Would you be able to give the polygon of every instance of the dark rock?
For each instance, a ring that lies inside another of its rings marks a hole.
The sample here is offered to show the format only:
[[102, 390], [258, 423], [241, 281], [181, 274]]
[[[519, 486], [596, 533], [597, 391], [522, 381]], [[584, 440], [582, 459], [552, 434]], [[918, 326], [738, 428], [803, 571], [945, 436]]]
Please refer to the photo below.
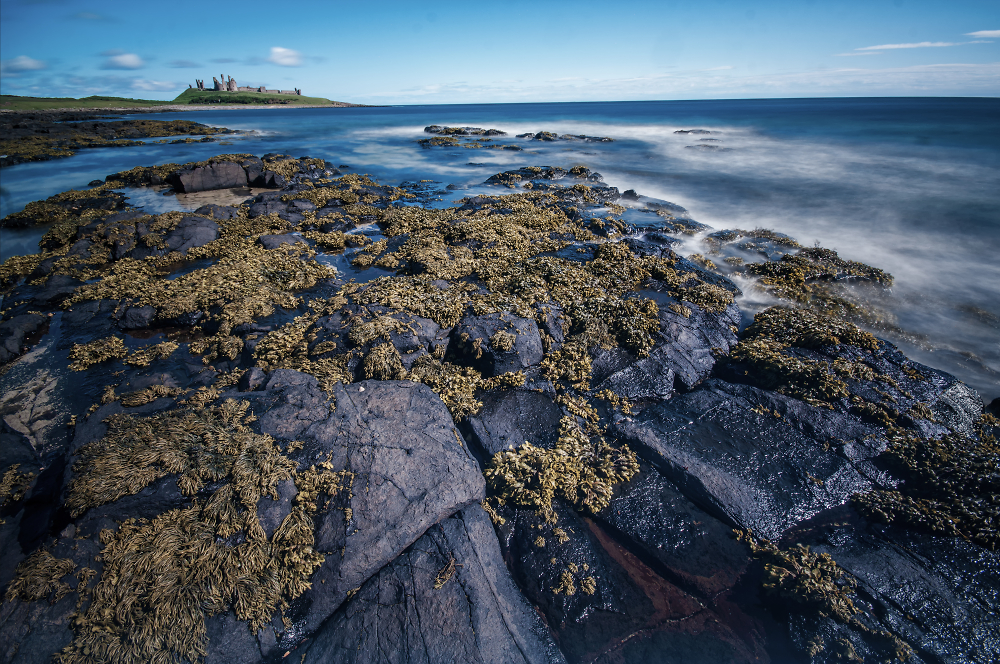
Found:
[[465, 316], [452, 331], [452, 342], [448, 347], [463, 363], [474, 366], [487, 376], [492, 376], [523, 369], [539, 363], [542, 359], [543, 353], [538, 327], [534, 320], [515, 316], [506, 312], [478, 316]]
[[629, 189], [622, 193], [621, 198], [627, 200], [638, 201], [640, 197], [634, 189]]
[[211, 217], [218, 220], [230, 220], [236, 218], [240, 212], [236, 206], [222, 206], [215, 204], [208, 204], [195, 209], [195, 214]]
[[557, 501], [554, 505], [558, 518], [557, 526], [547, 524], [534, 511], [501, 507], [498, 511], [504, 522], [496, 527], [503, 556], [517, 585], [544, 616], [560, 648], [570, 662], [616, 661], [633, 662], [754, 662], [761, 649], [752, 627], [740, 633], [726, 625], [731, 622], [749, 627], [753, 623], [736, 607], [725, 602], [718, 608], [676, 586], [619, 544], [592, 519], [583, 518]]
[[[337, 382], [333, 389], [334, 411], [329, 396], [319, 389], [315, 377], [281, 368], [270, 375], [263, 391], [241, 393], [239, 397], [250, 401], [261, 431], [284, 440], [300, 440], [305, 445], [291, 456], [307, 464], [326, 457], [334, 467], [354, 471], [353, 491], [342, 505], [321, 509], [316, 516], [316, 550], [328, 552], [326, 561], [311, 577], [312, 587], [297, 600], [289, 615], [297, 627], [289, 631], [267, 627], [259, 637], [264, 658], [279, 657], [304, 635], [313, 632], [337, 609], [349, 594], [421, 536], [432, 525], [484, 496], [484, 481], [476, 463], [463, 443], [443, 402], [425, 386], [407, 381], [367, 381], [344, 386]], [[208, 662], [229, 661], [228, 654], [209, 643]], [[350, 508], [351, 520], [346, 520], [344, 511], [336, 507]]]
[[990, 402], [985, 408], [984, 410], [989, 413], [995, 416], [1000, 416], [1000, 397], [997, 397]]
[[87, 186], [90, 187], [95, 187], [104, 184], [104, 181], [99, 179], [95, 179], [95, 180], [90, 181]]
[[47, 322], [48, 317], [38, 314], [22, 314], [11, 318], [0, 323], [0, 364], [5, 364], [21, 354], [25, 338], [40, 328]]
[[[889, 631], [899, 636], [915, 650], [915, 657], [909, 661], [992, 663], [1000, 649], [1000, 621], [994, 608], [1000, 598], [1000, 554], [956, 538], [936, 536], [865, 522], [848, 510], [834, 510], [789, 533], [794, 540], [811, 546], [814, 551], [828, 554], [859, 583], [856, 602], [867, 610], [860, 618], [874, 634], [816, 615], [791, 616], [789, 622], [792, 637], [803, 651], [818, 633], [830, 645], [843, 638], [849, 641], [863, 661], [880, 661], [892, 656], [887, 641], [877, 635], [881, 630]], [[837, 662], [833, 653], [824, 653], [813, 662]]]
[[609, 506], [595, 516], [609, 531], [620, 535], [666, 578], [687, 591], [702, 598], [711, 598], [734, 587], [750, 561], [749, 546], [733, 538], [731, 526], [720, 521], [696, 506], [674, 485], [645, 463], [641, 463], [639, 473], [629, 481], [618, 485]]
[[869, 460], [884, 450], [885, 440], [873, 436], [877, 430], [846, 415], [808, 405], [801, 401], [748, 386], [735, 385], [712, 379], [697, 390], [643, 410], [639, 416], [618, 422], [618, 431], [631, 447], [673, 482], [700, 507], [727, 522], [773, 539], [789, 528], [823, 510], [846, 502], [854, 494], [872, 489], [872, 481], [882, 477]]
[[258, 367], [252, 367], [241, 376], [239, 383], [239, 389], [244, 392], [256, 390], [266, 381], [267, 377], [266, 373]]
[[248, 186], [246, 171], [239, 165], [233, 162], [223, 161], [204, 166], [196, 167], [190, 170], [178, 172], [175, 177], [176, 182], [175, 186], [180, 192], [189, 193], [202, 191], [243, 187]]
[[118, 327], [124, 330], [142, 329], [148, 327], [156, 315], [156, 308], [150, 305], [143, 306], [130, 306], [119, 316]]
[[558, 438], [558, 430], [562, 412], [549, 395], [529, 390], [499, 390], [485, 394], [480, 399], [483, 405], [479, 412], [468, 417], [468, 424], [471, 434], [470, 441], [476, 444], [484, 462], [498, 452], [528, 442], [538, 447], [552, 448]]
[[263, 235], [258, 238], [258, 243], [266, 249], [274, 249], [286, 244], [291, 245], [298, 243], [304, 243], [300, 237], [288, 234], [280, 234], [276, 235]]
[[302, 650], [307, 661], [374, 663], [405, 661], [432, 664], [439, 662], [554, 663], [565, 661], [540, 618], [524, 599], [505, 568], [492, 526], [481, 506], [473, 505], [435, 526], [370, 580], [319, 630], [314, 638]]

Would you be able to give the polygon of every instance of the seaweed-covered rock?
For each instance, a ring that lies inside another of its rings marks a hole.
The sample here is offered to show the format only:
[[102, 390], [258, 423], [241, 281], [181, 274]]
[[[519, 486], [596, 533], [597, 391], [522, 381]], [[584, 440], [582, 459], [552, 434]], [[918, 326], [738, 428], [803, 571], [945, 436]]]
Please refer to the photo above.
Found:
[[814, 407], [782, 395], [712, 379], [693, 392], [647, 408], [637, 417], [620, 421], [619, 431], [632, 447], [682, 489], [697, 505], [730, 523], [770, 538], [827, 508], [845, 503], [853, 494], [869, 490], [878, 472], [868, 460], [883, 451], [886, 442], [872, 437], [877, 431], [851, 417]]
[[558, 438], [559, 423], [563, 412], [548, 393], [527, 389], [493, 391], [481, 397], [483, 405], [479, 412], [468, 417], [468, 425], [471, 435], [484, 459], [488, 459], [497, 453], [510, 447], [517, 447], [527, 442], [537, 447], [550, 448]]
[[[484, 481], [440, 399], [424, 385], [403, 381], [366, 381], [346, 386], [335, 384], [333, 394], [336, 411], [311, 375], [280, 369], [271, 375], [263, 390], [238, 394], [252, 403], [262, 431], [281, 439], [302, 441], [303, 447], [294, 456], [312, 462], [318, 458], [354, 474], [352, 495], [342, 510], [332, 509], [317, 516], [317, 550], [328, 552], [326, 560], [313, 575], [311, 588], [299, 597], [290, 616], [296, 626], [294, 630], [267, 628], [258, 637], [263, 657], [271, 657], [293, 646], [299, 635], [315, 631], [357, 587], [399, 554], [433, 524], [483, 497]], [[228, 661], [225, 651], [215, 649], [210, 641], [209, 661]]]
[[292, 655], [303, 653], [306, 661], [366, 663], [416, 662], [546, 663], [566, 662], [537, 613], [524, 599], [505, 568], [491, 523], [481, 507], [473, 505], [428, 530], [419, 540], [369, 580], [320, 628], [315, 637]]
[[478, 316], [465, 316], [452, 331], [452, 341], [448, 350], [463, 363], [476, 367], [487, 377], [524, 369], [541, 362], [543, 354], [542, 345], [537, 323], [531, 319], [518, 317], [506, 312]]
[[186, 193], [230, 188], [247, 187], [247, 173], [239, 164], [228, 161], [222, 161], [179, 172], [175, 175], [175, 185], [179, 191]]

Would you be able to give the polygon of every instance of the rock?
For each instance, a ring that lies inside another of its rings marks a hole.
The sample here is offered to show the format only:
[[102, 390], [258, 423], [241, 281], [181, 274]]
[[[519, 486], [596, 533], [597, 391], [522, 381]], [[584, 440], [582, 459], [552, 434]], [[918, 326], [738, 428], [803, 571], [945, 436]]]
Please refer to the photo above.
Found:
[[595, 516], [611, 532], [620, 533], [660, 574], [688, 592], [704, 599], [710, 599], [733, 588], [751, 561], [749, 547], [733, 537], [731, 527], [715, 518], [695, 505], [674, 485], [643, 461], [638, 475], [617, 486], [610, 505]]
[[253, 367], [245, 372], [241, 377], [238, 384], [240, 390], [244, 392], [256, 390], [266, 381], [267, 377], [264, 371], [257, 367]]
[[38, 330], [47, 322], [48, 318], [39, 314], [21, 314], [13, 317], [0, 323], [0, 365], [5, 364], [21, 354], [26, 337]]
[[156, 308], [150, 305], [143, 306], [130, 306], [119, 316], [118, 325], [122, 330], [142, 329], [148, 327], [156, 315]]
[[828, 508], [846, 503], [854, 493], [870, 491], [873, 479], [881, 476], [869, 460], [884, 450], [885, 441], [871, 436], [877, 431], [849, 416], [808, 405], [798, 400], [748, 386], [735, 385], [712, 379], [697, 390], [643, 410], [639, 416], [619, 421], [618, 433], [636, 451], [673, 482], [701, 508], [735, 526], [751, 529], [756, 535], [774, 539], [790, 527]]
[[699, 599], [670, 582], [612, 539], [593, 519], [583, 518], [557, 500], [553, 504], [559, 519], [555, 526], [546, 523], [532, 510], [501, 507], [497, 513], [506, 520], [496, 528], [503, 557], [522, 592], [540, 610], [568, 661], [578, 663], [598, 661], [705, 663], [711, 662], [754, 663], [761, 647], [752, 627], [739, 634], [726, 623], [737, 623], [748, 627], [753, 622], [732, 604], [725, 603], [717, 610], [711, 603]]
[[[916, 651], [914, 661], [991, 663], [1000, 649], [1000, 621], [994, 608], [1000, 600], [1000, 555], [957, 538], [934, 536], [879, 524], [869, 524], [847, 509], [830, 512], [791, 533], [796, 540], [808, 545], [816, 552], [830, 554], [837, 563], [859, 582], [858, 594], [870, 608], [863, 617], [876, 632], [886, 630], [898, 635]], [[880, 661], [891, 655], [887, 640], [828, 618], [807, 615], [789, 619], [790, 634], [802, 651], [808, 650], [808, 642], [820, 634], [828, 645], [841, 638], [848, 639], [863, 661]], [[837, 662], [832, 652], [824, 652], [813, 662]]]
[[463, 363], [475, 367], [486, 376], [493, 376], [508, 372], [521, 370], [541, 362], [543, 354], [538, 327], [534, 320], [515, 316], [507, 312], [478, 316], [465, 316], [452, 331], [452, 341], [449, 345], [449, 351]]
[[190, 193], [202, 191], [242, 187], [248, 186], [246, 171], [237, 163], [225, 161], [197, 167], [190, 170], [178, 172], [175, 176], [175, 188], [184, 193]]
[[656, 344], [647, 357], [638, 360], [617, 348], [614, 352], [620, 357], [613, 369], [601, 369], [599, 358], [595, 358], [594, 376], [595, 382], [600, 382], [599, 389], [610, 389], [632, 400], [665, 399], [670, 397], [676, 389], [689, 390], [711, 374], [719, 357], [725, 356], [737, 341], [736, 331], [741, 319], [741, 313], [735, 304], [729, 306], [723, 313], [715, 314], [689, 303], [685, 306], [690, 313], [687, 317], [662, 305], [659, 312], [660, 324]]
[[199, 207], [194, 213], [219, 220], [230, 220], [236, 218], [239, 214], [239, 209], [234, 206], [222, 206], [215, 204], [210, 204]]
[[304, 243], [300, 237], [288, 234], [280, 234], [276, 235], [263, 235], [258, 238], [259, 244], [268, 250], [277, 248], [283, 245], [292, 245], [298, 243]]
[[[301, 635], [312, 633], [341, 605], [348, 595], [420, 537], [432, 525], [484, 497], [484, 481], [476, 463], [465, 446], [441, 400], [425, 386], [407, 381], [368, 381], [348, 385], [334, 384], [333, 395], [336, 410], [331, 411], [329, 397], [319, 389], [315, 377], [281, 368], [272, 373], [262, 390], [235, 395], [250, 401], [261, 431], [281, 439], [302, 441], [303, 447], [291, 456], [306, 464], [328, 457], [333, 468], [354, 471], [353, 490], [343, 507], [350, 507], [351, 519], [339, 508], [321, 509], [316, 516], [316, 549], [327, 553], [326, 560], [311, 578], [312, 585], [285, 614], [296, 624], [294, 631], [266, 627], [258, 637], [265, 660], [277, 656], [296, 644]], [[230, 661], [226, 653], [209, 642], [208, 662]]]
[[104, 181], [99, 179], [95, 179], [95, 180], [90, 181], [87, 186], [90, 187], [95, 187], [104, 184]]
[[493, 528], [483, 509], [475, 504], [436, 525], [359, 589], [358, 593], [330, 618], [302, 650], [305, 661], [348, 662], [360, 664], [406, 661], [415, 662], [550, 663], [566, 662], [539, 616], [524, 599], [505, 568]]
[[485, 394], [480, 399], [483, 405], [479, 412], [468, 417], [467, 425], [471, 434], [470, 441], [475, 443], [484, 462], [498, 452], [511, 446], [516, 447], [528, 442], [538, 447], [552, 448], [558, 438], [558, 430], [562, 412], [549, 395], [529, 390], [499, 390]]
[[257, 169], [253, 169], [247, 168], [248, 178], [252, 171], [254, 177], [249, 180], [249, 185], [253, 187], [279, 189], [285, 186], [288, 183], [285, 177], [273, 171], [269, 170], [258, 171]]

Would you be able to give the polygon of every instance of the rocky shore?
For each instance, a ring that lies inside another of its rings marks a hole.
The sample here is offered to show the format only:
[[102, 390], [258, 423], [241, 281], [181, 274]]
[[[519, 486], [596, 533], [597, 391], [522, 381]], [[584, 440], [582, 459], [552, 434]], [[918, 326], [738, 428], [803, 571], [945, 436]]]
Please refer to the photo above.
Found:
[[[612, 187], [586, 167], [530, 166], [489, 177], [495, 193], [467, 197], [448, 209], [422, 207], [420, 190], [386, 186], [318, 159], [225, 154], [197, 164], [139, 167], [33, 204], [2, 221], [9, 226], [51, 224], [36, 255], [12, 258], [0, 267], [0, 646], [10, 662], [602, 662], [995, 662], [1000, 648], [1000, 483], [998, 422], [975, 392], [947, 373], [910, 361], [891, 344], [859, 328], [882, 320], [869, 295], [892, 284], [887, 273], [763, 229], [726, 229], [705, 234], [705, 254], [681, 255], [682, 240], [710, 231], [678, 206]], [[114, 189], [165, 185], [184, 192], [251, 186], [268, 189], [239, 206], [206, 205], [192, 213], [145, 214]], [[756, 283], [780, 303], [749, 317], [737, 305], [738, 284]], [[436, 127], [435, 137], [482, 142], [489, 129]]]

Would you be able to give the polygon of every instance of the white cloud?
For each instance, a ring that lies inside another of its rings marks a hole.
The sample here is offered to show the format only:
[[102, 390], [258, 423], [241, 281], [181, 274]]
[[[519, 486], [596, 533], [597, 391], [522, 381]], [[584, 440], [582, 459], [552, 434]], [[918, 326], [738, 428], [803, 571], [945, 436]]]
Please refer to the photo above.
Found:
[[139, 69], [145, 66], [145, 62], [137, 54], [116, 52], [106, 52], [109, 56], [105, 62], [101, 66], [102, 69], [109, 69], [132, 70]]
[[135, 79], [132, 84], [133, 89], [148, 91], [173, 91], [184, 87], [184, 84], [175, 82], [149, 80], [141, 79]]
[[969, 33], [964, 33], [968, 36], [979, 38], [1000, 38], [1000, 30], [983, 30]]
[[16, 75], [23, 72], [42, 70], [47, 68], [46, 62], [34, 59], [27, 56], [22, 55], [9, 60], [3, 61], [0, 65], [0, 70], [5, 74], [11, 74]]
[[294, 50], [281, 47], [271, 47], [269, 61], [280, 66], [293, 67], [301, 66], [302, 58], [301, 54]]
[[861, 51], [871, 51], [880, 50], [901, 49], [923, 48], [934, 47], [948, 47], [962, 44], [961, 43], [941, 42], [928, 42], [896, 44], [888, 44], [859, 48], [854, 50]]

